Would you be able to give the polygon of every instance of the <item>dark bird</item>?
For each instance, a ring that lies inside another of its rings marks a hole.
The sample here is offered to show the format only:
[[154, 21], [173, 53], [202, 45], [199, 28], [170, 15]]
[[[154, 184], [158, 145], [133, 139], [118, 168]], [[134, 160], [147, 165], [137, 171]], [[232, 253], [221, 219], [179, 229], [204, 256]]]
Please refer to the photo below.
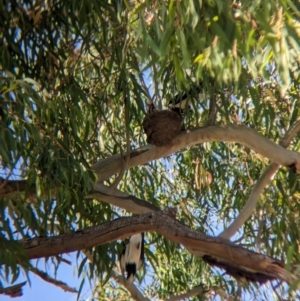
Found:
[[132, 283], [135, 276], [137, 272], [142, 266], [144, 262], [144, 233], [140, 233], [132, 236], [131, 237], [129, 241], [126, 245], [121, 255], [120, 262], [121, 267], [122, 271], [126, 271], [127, 275], [127, 281]]

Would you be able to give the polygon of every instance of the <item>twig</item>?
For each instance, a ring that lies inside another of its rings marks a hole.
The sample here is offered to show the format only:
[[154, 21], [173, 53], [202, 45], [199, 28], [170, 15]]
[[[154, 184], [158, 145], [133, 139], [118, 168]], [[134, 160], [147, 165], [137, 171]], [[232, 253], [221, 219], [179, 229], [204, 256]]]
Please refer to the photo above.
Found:
[[[153, 103], [153, 100], [149, 92], [149, 88], [147, 86], [143, 77], [143, 76], [142, 72], [139, 72], [137, 73], [141, 83], [141, 85], [144, 89], [144, 91], [146, 94], [148, 99], [147, 103], [149, 104]], [[136, 67], [139, 67], [139, 64], [138, 64], [136, 56], [133, 56], [135, 64], [136, 64]]]
[[56, 259], [57, 257], [57, 261], [62, 262], [63, 262], [68, 265], [71, 265], [72, 263], [72, 262], [66, 259], [61, 256], [57, 256]]
[[112, 270], [111, 273], [112, 276], [117, 282], [128, 290], [131, 296], [131, 298], [135, 300], [136, 301], [150, 301], [150, 299], [144, 296], [133, 283], [125, 281], [124, 282], [124, 277], [116, 272], [117, 271]]
[[130, 141], [129, 122], [129, 101], [126, 94], [126, 92], [124, 89], [123, 94], [125, 102], [125, 116], [126, 136], [126, 152], [125, 157], [125, 159], [123, 155], [123, 160], [122, 164], [121, 169], [117, 177], [111, 186], [113, 189], [116, 188], [122, 179], [123, 176], [127, 168], [127, 167], [130, 157], [131, 146]]
[[37, 269], [32, 266], [30, 267], [30, 271], [37, 275], [45, 281], [54, 285], [64, 290], [65, 291], [71, 292], [73, 293], [77, 293], [77, 290], [74, 288], [69, 287], [67, 284], [61, 281], [55, 279], [50, 276], [46, 273]]
[[[111, 273], [111, 275], [117, 282], [128, 290], [131, 296], [131, 298], [135, 300], [136, 301], [149, 301], [151, 300], [147, 298], [143, 296], [143, 295], [132, 282], [130, 282], [124, 281], [124, 279], [123, 275], [121, 275], [114, 270], [112, 270]], [[90, 250], [83, 250], [82, 251], [87, 257], [90, 262], [93, 262], [93, 256]]]
[[261, 208], [258, 212], [258, 227], [256, 239], [255, 243], [256, 245], [256, 251], [259, 252], [260, 252], [260, 246], [262, 239], [261, 239], [263, 231], [264, 220], [263, 219], [263, 211]]
[[103, 118], [105, 123], [106, 123], [107, 128], [112, 138], [116, 145], [118, 145], [120, 149], [122, 155], [122, 148], [119, 142], [115, 139], [115, 135], [114, 135], [109, 122], [107, 119], [105, 114], [104, 114], [102, 109], [100, 105], [99, 108], [100, 112], [101, 110], [101, 114]]
[[[156, 107], [160, 110], [162, 109], [162, 100], [161, 96], [159, 92], [158, 81], [156, 80], [154, 80], [154, 91], [155, 91], [154, 95], [159, 98], [158, 106], [156, 103]], [[153, 74], [154, 74], [153, 78], [156, 79], [157, 77], [157, 73], [156, 66], [157, 65], [153, 64]]]
[[[126, 169], [126, 165], [128, 164], [125, 164], [124, 159], [123, 150], [121, 144], [115, 139], [115, 135], [114, 135], [109, 122], [108, 121], [105, 115], [105, 113], [104, 115], [101, 108], [100, 108], [102, 115], [106, 124], [108, 130], [112, 138], [116, 145], [118, 145], [120, 149], [120, 153], [122, 158], [122, 162], [120, 171], [118, 176], [112, 184], [111, 187], [115, 189], [121, 180]], [[128, 126], [126, 124], [126, 128], [127, 146], [127, 152], [128, 152], [128, 138], [129, 134], [127, 135]], [[125, 158], [126, 162], [128, 162], [130, 154], [131, 153], [128, 153]], [[125, 103], [125, 111], [127, 106]], [[126, 117], [125, 118], [126, 120]], [[130, 145], [129, 146], [130, 148]]]
[[[13, 171], [13, 170], [12, 168], [8, 174], [5, 179], [0, 178], [0, 185], [1, 183], [0, 187], [0, 190], [3, 189], [8, 182], [9, 177], [12, 175]], [[3, 183], [2, 181], [3, 179]]]
[[0, 287], [0, 294], [6, 295], [12, 297], [10, 298], [21, 297], [23, 295], [22, 288], [27, 282], [27, 281], [20, 283], [16, 285], [4, 288]]
[[211, 88], [210, 91], [210, 96], [209, 111], [209, 115], [207, 123], [207, 125], [215, 125], [216, 122], [217, 110], [216, 100], [217, 101], [216, 93], [212, 93], [212, 91], [215, 87], [215, 81], [212, 80], [212, 79], [210, 80], [214, 82], [210, 83], [212, 84], [212, 89]]
[[184, 293], [177, 295], [170, 296], [170, 297], [164, 300], [165, 301], [177, 301], [182, 300], [196, 296], [201, 295], [208, 292], [209, 290], [206, 289], [202, 286], [197, 286], [192, 289]]

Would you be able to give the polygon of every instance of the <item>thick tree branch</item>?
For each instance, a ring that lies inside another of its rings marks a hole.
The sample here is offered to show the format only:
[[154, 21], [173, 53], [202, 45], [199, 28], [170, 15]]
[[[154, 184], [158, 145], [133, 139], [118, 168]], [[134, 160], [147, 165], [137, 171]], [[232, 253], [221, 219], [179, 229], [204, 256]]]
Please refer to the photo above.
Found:
[[[241, 211], [238, 216], [227, 229], [226, 229], [218, 236], [228, 239], [230, 239], [246, 221], [251, 215], [255, 209], [258, 201], [265, 187], [270, 183], [279, 167], [279, 165], [275, 163], [271, 163], [257, 182], [252, 191], [244, 207]], [[286, 148], [292, 140], [300, 130], [300, 120], [295, 122], [287, 132], [285, 136], [280, 144]]]
[[60, 254], [89, 248], [127, 237], [136, 233], [148, 231], [151, 232], [155, 231], [173, 242], [182, 244], [194, 255], [202, 258], [209, 263], [225, 269], [229, 273], [238, 276], [244, 277], [250, 280], [262, 282], [269, 280], [278, 279], [286, 281], [291, 280], [284, 268], [284, 263], [280, 261], [261, 254], [259, 254], [238, 246], [225, 239], [211, 237], [199, 232], [193, 231], [178, 221], [172, 218], [164, 212], [148, 213], [131, 217], [120, 218], [100, 225], [88, 228], [72, 233], [63, 234], [56, 237], [44, 238], [35, 238], [20, 242], [28, 258], [33, 259], [44, 257], [54, 256]]
[[[288, 150], [266, 138], [252, 129], [241, 125], [227, 125], [225, 126], [210, 126], [198, 128], [191, 130], [184, 131], [173, 139], [168, 145], [160, 147], [156, 147], [152, 145], [148, 145], [132, 151], [130, 155], [130, 159], [127, 166], [129, 168], [147, 163], [147, 162], [161, 158], [192, 145], [207, 142], [219, 141], [240, 143], [246, 146], [274, 162], [280, 165], [288, 167], [290, 166], [294, 166], [296, 171], [300, 173], [300, 154], [294, 151]], [[102, 181], [106, 180], [113, 175], [119, 172], [122, 166], [123, 158], [118, 154], [105, 159], [101, 160], [94, 164], [92, 168], [96, 173], [98, 177], [98, 181]]]

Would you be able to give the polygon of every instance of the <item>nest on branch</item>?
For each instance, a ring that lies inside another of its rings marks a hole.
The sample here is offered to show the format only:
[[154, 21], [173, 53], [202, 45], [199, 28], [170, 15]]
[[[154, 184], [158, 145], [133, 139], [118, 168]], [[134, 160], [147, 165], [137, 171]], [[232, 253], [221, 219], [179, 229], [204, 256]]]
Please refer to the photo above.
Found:
[[148, 114], [144, 119], [142, 123], [145, 132], [147, 136], [147, 142], [156, 146], [162, 146], [170, 143], [173, 138], [181, 132], [183, 128], [182, 123], [182, 116], [178, 112], [170, 110], [164, 110], [160, 111], [153, 111]]

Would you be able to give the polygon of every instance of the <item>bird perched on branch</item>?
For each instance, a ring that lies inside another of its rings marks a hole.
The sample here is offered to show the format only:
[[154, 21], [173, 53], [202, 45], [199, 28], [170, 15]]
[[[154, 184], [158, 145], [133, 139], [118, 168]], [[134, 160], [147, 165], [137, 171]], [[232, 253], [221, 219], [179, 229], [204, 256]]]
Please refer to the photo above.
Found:
[[132, 236], [131, 237], [129, 241], [126, 245], [121, 255], [120, 262], [121, 267], [122, 271], [126, 271], [127, 275], [127, 281], [132, 283], [135, 276], [137, 272], [142, 266], [144, 262], [144, 233], [140, 233]]
[[189, 103], [189, 96], [193, 96], [199, 94], [203, 89], [203, 83], [201, 83], [196, 87], [192, 87], [189, 91], [182, 93], [177, 94], [174, 98], [169, 101], [168, 108], [181, 114], [187, 109], [190, 108]]

